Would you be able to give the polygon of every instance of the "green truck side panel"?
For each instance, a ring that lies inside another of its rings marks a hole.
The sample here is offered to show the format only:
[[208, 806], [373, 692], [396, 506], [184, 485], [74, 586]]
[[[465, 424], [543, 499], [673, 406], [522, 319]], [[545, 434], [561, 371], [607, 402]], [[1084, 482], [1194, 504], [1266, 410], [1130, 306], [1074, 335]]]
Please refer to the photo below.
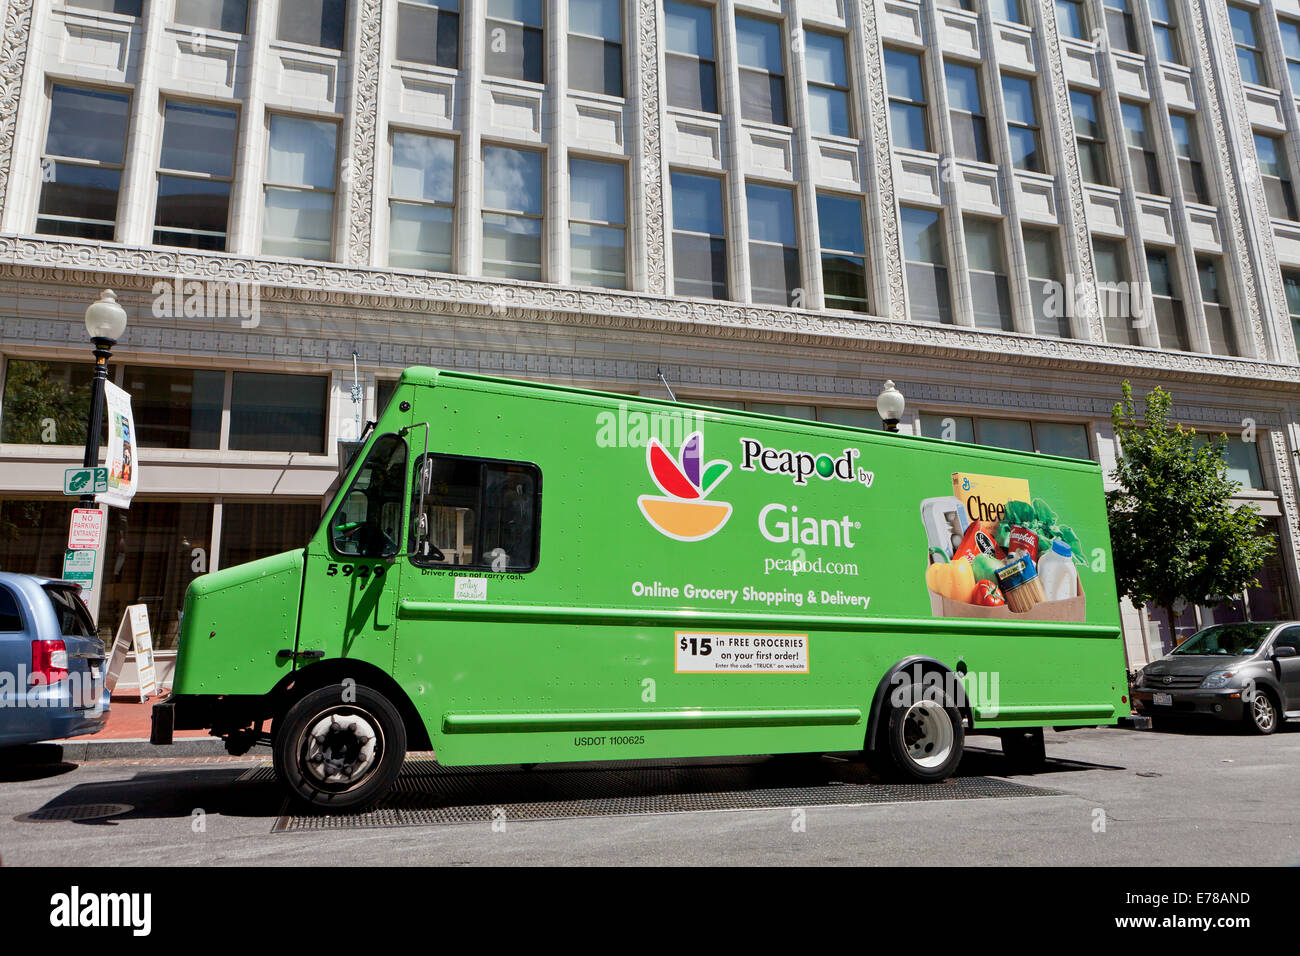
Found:
[[[1129, 709], [1100, 468], [1094, 463], [429, 369], [408, 369], [375, 430], [376, 436], [429, 422], [429, 451], [534, 463], [542, 472], [540, 551], [534, 571], [511, 573], [351, 559], [350, 574], [329, 571], [350, 560], [330, 553], [326, 530], [337, 499], [307, 549], [201, 577], [187, 596], [176, 687], [178, 693], [265, 693], [286, 673], [278, 649], [295, 646], [291, 619], [302, 597], [297, 648], [369, 662], [392, 674], [424, 720], [439, 761], [456, 764], [860, 749], [876, 685], [896, 661], [921, 653], [965, 670], [977, 725], [984, 727], [1111, 723]], [[935, 616], [925, 580], [926, 536], [920, 517], [920, 500], [951, 493], [954, 472], [1028, 480], [1032, 494], [1052, 504], [1082, 541], [1086, 619], [1079, 623], [975, 620]], [[679, 541], [653, 528], [638, 498], [663, 495], [648, 471], [644, 424], [665, 431], [669, 453], [694, 430], [702, 433], [704, 458], [732, 465], [707, 498], [732, 507], [724, 525], [703, 540]], [[807, 635], [808, 673], [677, 673], [677, 631]], [[741, 438], [835, 459], [851, 448], [872, 483], [741, 469]], [[774, 515], [817, 519], [805, 542], [771, 542], [760, 533], [760, 513], [775, 503]], [[793, 556], [828, 567], [827, 573], [794, 575], [766, 563]], [[486, 581], [483, 600], [456, 600], [455, 583], [462, 576]], [[409, 465], [424, 451], [424, 428], [411, 427]], [[738, 592], [734, 597], [685, 597], [685, 587]], [[838, 543], [822, 521], [838, 524]], [[842, 594], [859, 604], [834, 603]]]

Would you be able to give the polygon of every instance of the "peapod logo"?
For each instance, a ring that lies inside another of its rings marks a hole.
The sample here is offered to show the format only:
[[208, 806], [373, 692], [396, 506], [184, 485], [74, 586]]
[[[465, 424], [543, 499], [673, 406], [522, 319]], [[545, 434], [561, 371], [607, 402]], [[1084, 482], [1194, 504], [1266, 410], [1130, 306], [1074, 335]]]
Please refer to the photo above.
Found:
[[706, 500], [731, 470], [731, 464], [723, 460], [704, 461], [702, 433], [697, 430], [686, 437], [675, 460], [657, 439], [651, 438], [646, 446], [647, 469], [664, 496], [641, 495], [638, 504], [647, 521], [662, 534], [679, 541], [698, 541], [710, 537], [724, 526], [732, 513], [731, 503]]
[[861, 454], [857, 449], [847, 448], [838, 458], [825, 453], [816, 455], [809, 452], [779, 449], [765, 447], [761, 441], [741, 437], [742, 455], [741, 469], [745, 471], [761, 470], [768, 474], [780, 474], [789, 475], [796, 486], [805, 486], [811, 477], [816, 476], [823, 480], [834, 480], [860, 483], [869, 488], [873, 482], [875, 474], [855, 465], [855, 459]]

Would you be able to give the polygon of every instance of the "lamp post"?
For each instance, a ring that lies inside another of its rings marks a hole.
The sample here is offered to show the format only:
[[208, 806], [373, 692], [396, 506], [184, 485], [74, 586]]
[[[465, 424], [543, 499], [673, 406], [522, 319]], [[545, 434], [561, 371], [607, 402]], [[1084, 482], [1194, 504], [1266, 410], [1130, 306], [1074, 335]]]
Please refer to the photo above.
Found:
[[905, 400], [903, 394], [897, 390], [892, 380], [887, 380], [882, 391], [877, 398], [876, 405], [878, 413], [887, 432], [898, 433], [898, 425], [905, 407]]
[[[111, 349], [121, 337], [127, 325], [127, 313], [117, 302], [112, 290], [104, 290], [96, 301], [89, 306], [85, 313], [85, 326], [94, 345], [95, 370], [92, 384], [91, 401], [83, 463], [84, 467], [93, 468], [98, 465], [99, 440], [105, 407], [104, 386], [107, 376], [107, 363], [111, 355]], [[90, 491], [80, 497], [80, 508], [94, 508], [94, 480], [87, 484]]]

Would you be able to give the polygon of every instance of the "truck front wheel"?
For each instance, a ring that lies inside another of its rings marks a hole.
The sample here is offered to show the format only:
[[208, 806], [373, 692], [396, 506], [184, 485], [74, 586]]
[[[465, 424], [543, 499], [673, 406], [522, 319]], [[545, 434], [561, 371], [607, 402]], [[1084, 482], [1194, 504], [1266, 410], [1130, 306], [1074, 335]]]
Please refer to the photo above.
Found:
[[331, 685], [309, 693], [292, 705], [277, 724], [273, 744], [274, 767], [280, 779], [295, 797], [315, 807], [338, 810], [362, 809], [385, 795], [398, 775], [406, 752], [405, 726], [396, 708], [381, 693], [367, 686], [351, 683]]
[[897, 776], [909, 782], [937, 782], [945, 779], [953, 773], [962, 756], [964, 741], [964, 730], [960, 712], [941, 688], [922, 688], [913, 683], [894, 690], [887, 702], [887, 719], [882, 729], [884, 743]]

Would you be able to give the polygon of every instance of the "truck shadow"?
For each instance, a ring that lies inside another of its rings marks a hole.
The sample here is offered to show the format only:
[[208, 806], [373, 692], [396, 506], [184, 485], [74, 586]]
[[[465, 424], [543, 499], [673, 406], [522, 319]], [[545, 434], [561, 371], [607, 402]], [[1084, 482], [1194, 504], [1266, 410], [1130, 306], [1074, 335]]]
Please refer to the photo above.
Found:
[[[452, 768], [440, 767], [429, 754], [410, 756], [392, 792], [371, 812], [327, 814], [291, 806], [268, 764], [141, 771], [119, 780], [76, 784], [34, 811], [14, 819], [24, 823], [51, 821], [111, 827], [130, 820], [196, 818], [200, 815], [275, 820], [274, 830], [303, 829], [314, 818], [353, 819], [356, 825], [383, 813], [413, 815], [410, 822], [468, 822], [490, 818], [495, 808], [529, 808], [533, 819], [626, 812], [628, 806], [644, 807], [634, 811], [713, 809], [854, 802], [904, 802], [984, 795], [991, 785], [1001, 796], [1026, 796], [1056, 793], [1033, 785], [1055, 773], [1124, 769], [1113, 766], [1050, 757], [1033, 775], [1021, 775], [997, 749], [968, 748], [954, 777], [940, 785], [922, 785], [893, 783], [859, 759], [830, 755], [766, 756], [686, 760]], [[98, 815], [89, 808], [111, 808]]]

